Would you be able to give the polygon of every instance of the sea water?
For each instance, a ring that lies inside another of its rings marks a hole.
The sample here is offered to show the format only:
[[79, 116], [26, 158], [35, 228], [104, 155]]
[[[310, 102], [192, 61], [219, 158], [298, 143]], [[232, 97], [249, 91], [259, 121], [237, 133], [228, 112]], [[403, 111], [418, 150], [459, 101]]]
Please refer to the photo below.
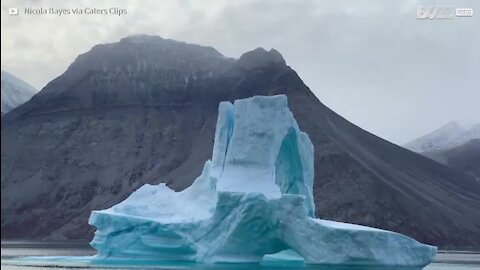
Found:
[[[301, 270], [379, 270], [421, 270], [417, 268], [367, 267], [353, 267], [311, 266], [277, 265], [241, 264], [224, 264], [206, 265], [187, 263], [167, 263], [160, 265], [150, 265], [146, 264], [138, 265], [106, 265], [96, 266], [86, 265], [80, 261], [77, 263], [70, 261], [64, 263], [60, 262], [51, 262], [45, 263], [45, 261], [26, 260], [22, 259], [27, 256], [91, 256], [95, 254], [95, 250], [89, 247], [88, 244], [81, 242], [52, 242], [48, 243], [40, 242], [2, 242], [1, 254], [2, 258], [1, 267], [2, 270], [13, 270], [26, 269], [30, 270], [69, 269], [87, 269], [91, 270], [104, 269], [172, 269], [197, 270], [238, 270], [242, 269], [255, 270], [271, 270], [276, 269]], [[433, 263], [422, 270], [480, 270], [480, 252], [439, 252]]]

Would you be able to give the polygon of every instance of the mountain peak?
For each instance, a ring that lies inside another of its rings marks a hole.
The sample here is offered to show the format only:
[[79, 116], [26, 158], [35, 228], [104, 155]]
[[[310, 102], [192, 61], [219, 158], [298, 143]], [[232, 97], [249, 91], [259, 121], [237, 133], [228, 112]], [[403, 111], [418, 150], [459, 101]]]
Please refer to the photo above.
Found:
[[162, 38], [162, 37], [154, 35], [138, 34], [137, 35], [133, 35], [125, 37], [120, 40], [121, 43], [156, 43], [161, 42], [166, 40]]
[[[98, 97], [97, 93], [105, 91], [108, 97], [103, 98], [102, 104], [106, 102], [130, 102], [143, 95], [141, 104], [146, 100], [151, 103], [152, 97], [151, 91], [155, 90], [155, 95], [161, 95], [159, 89], [185, 89], [191, 84], [206, 80], [221, 73], [235, 61], [226, 57], [212, 47], [172, 40], [153, 35], [134, 35], [125, 37], [117, 42], [96, 45], [90, 50], [78, 56], [63, 75], [53, 81], [42, 90], [41, 94], [63, 93], [73, 88], [83, 90], [76, 90], [92, 93], [91, 95], [78, 95], [72, 92], [71, 94], [90, 101], [76, 102], [87, 107], [99, 101], [91, 101]], [[64, 102], [56, 104], [66, 106]]]
[[237, 60], [237, 65], [250, 68], [255, 67], [263, 67], [267, 66], [278, 65], [285, 66], [286, 63], [283, 57], [277, 50], [273, 49], [268, 51], [260, 47], [245, 53]]
[[193, 54], [200, 55], [206, 57], [217, 57], [224, 58], [224, 56], [214, 48], [209, 46], [205, 46], [194, 44], [184, 42], [171, 39], [166, 39], [156, 35], [136, 34], [138, 35], [133, 35], [122, 38], [118, 43], [113, 43], [113, 45], [131, 45], [137, 49], [143, 45], [147, 45], [147, 47], [157, 47], [157, 50], [160, 46], [164, 50], [175, 55]]

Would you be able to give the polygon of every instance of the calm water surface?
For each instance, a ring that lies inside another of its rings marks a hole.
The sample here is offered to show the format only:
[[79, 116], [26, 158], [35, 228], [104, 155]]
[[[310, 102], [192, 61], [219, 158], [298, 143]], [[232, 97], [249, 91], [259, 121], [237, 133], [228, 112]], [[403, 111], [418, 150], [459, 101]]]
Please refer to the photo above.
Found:
[[[18, 265], [11, 265], [19, 262], [14, 259], [26, 256], [89, 256], [95, 254], [94, 250], [84, 243], [60, 242], [54, 243], [10, 242], [6, 243], [2, 242], [1, 253], [2, 259], [1, 270], [16, 270], [25, 269], [29, 270], [70, 269], [87, 269], [92, 270], [105, 268], [86, 267], [77, 265], [63, 266], [44, 266], [37, 264], [32, 266]], [[384, 268], [358, 267], [329, 267], [307, 266], [301, 268], [290, 266], [271, 266], [249, 265], [218, 265], [210, 266], [182, 264], [184, 265], [174, 264], [176, 265], [156, 266], [132, 266], [128, 268], [125, 267], [111, 266], [107, 269], [158, 269], [213, 270], [238, 270], [242, 269], [255, 270], [262, 270], [285, 269], [291, 270], [296, 269], [320, 270], [400, 270], [400, 269]], [[422, 270], [480, 270], [480, 252], [442, 252], [437, 255], [434, 262]], [[418, 270], [420, 269], [400, 268], [403, 270]]]

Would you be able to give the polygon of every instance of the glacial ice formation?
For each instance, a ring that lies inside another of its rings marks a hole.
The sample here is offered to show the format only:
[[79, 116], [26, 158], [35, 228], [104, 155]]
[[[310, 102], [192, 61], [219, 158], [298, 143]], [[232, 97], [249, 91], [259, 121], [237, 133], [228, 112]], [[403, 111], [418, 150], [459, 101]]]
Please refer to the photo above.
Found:
[[316, 219], [312, 188], [314, 172], [313, 157], [313, 147], [306, 133], [302, 132], [288, 108], [286, 95], [270, 97], [259, 96], [220, 104], [212, 160], [205, 163], [203, 171], [190, 187], [180, 192], [174, 192], [164, 184], [143, 186], [122, 202], [108, 209], [92, 212], [89, 223], [98, 229], [91, 244], [99, 253], [94, 260], [108, 260], [185, 261], [207, 263], [230, 262], [262, 262], [282, 259], [313, 264], [423, 266], [429, 264], [436, 253], [436, 247], [422, 244], [406, 236], [388, 231], [356, 225]]

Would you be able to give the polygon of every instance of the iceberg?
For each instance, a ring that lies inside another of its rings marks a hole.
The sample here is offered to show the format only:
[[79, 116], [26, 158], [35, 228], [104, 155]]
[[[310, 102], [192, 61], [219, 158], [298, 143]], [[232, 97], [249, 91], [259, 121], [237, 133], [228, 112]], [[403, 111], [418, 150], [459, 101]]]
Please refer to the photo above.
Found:
[[319, 219], [315, 217], [315, 207], [313, 193], [314, 165], [314, 153], [312, 144], [307, 134], [302, 132], [287, 105], [287, 97], [282, 95], [268, 97], [260, 96], [220, 103], [212, 159], [206, 162], [201, 174], [190, 187], [180, 192], [173, 191], [164, 184], [142, 186], [123, 201], [109, 209], [92, 212], [88, 223], [97, 228], [91, 244], [98, 252], [92, 261], [132, 261], [169, 262], [176, 261], [202, 263], [269, 263], [280, 260], [292, 261], [296, 263], [332, 265], [405, 266], [423, 267], [431, 262], [437, 251], [436, 247], [423, 244], [402, 234], [374, 228]]

